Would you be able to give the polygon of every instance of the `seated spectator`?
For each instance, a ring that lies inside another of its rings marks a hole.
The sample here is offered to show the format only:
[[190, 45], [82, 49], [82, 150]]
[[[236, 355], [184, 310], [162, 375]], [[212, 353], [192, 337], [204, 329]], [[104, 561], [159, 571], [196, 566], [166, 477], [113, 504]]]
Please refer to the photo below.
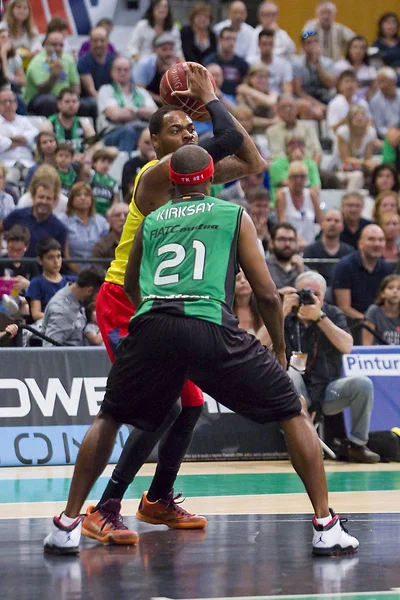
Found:
[[87, 343], [91, 346], [100, 346], [104, 345], [103, 339], [97, 321], [95, 303], [93, 302], [87, 306], [85, 312], [86, 312], [87, 324], [84, 330], [84, 334]]
[[92, 108], [94, 118], [97, 117], [96, 101], [100, 87], [112, 83], [111, 74], [111, 69], [115, 54], [108, 50], [108, 35], [106, 29], [99, 27], [94, 27], [90, 33], [90, 47], [89, 51], [80, 57], [77, 64], [78, 72], [80, 76], [81, 88], [82, 92], [81, 97], [81, 101], [87, 109]]
[[397, 127], [400, 121], [400, 90], [396, 86], [397, 76], [395, 71], [389, 67], [381, 67], [377, 72], [377, 83], [378, 91], [370, 101], [370, 108], [373, 120], [379, 137], [382, 139], [387, 135], [389, 128]]
[[362, 98], [370, 99], [376, 90], [375, 85], [376, 77], [377, 73], [375, 67], [370, 65], [368, 53], [368, 43], [365, 36], [357, 35], [348, 42], [345, 58], [341, 59], [334, 64], [334, 73], [338, 76], [345, 71], [353, 71], [356, 75], [359, 86], [356, 97], [356, 101]]
[[207, 66], [211, 63], [216, 63], [222, 68], [223, 74], [223, 84], [221, 88], [222, 92], [235, 97], [237, 87], [242, 81], [248, 71], [248, 63], [242, 58], [235, 54], [235, 46], [237, 34], [231, 27], [225, 27], [219, 32], [218, 45], [218, 51], [207, 56], [203, 63]]
[[364, 328], [362, 334], [362, 341], [363, 345], [379, 345], [384, 342], [390, 345], [400, 345], [400, 275], [387, 275], [381, 282], [377, 294], [376, 302], [369, 307], [365, 314], [371, 328], [375, 331], [377, 336]]
[[64, 53], [73, 55], [73, 52], [69, 42], [68, 38], [70, 34], [68, 22], [64, 19], [59, 17], [53, 17], [48, 23], [46, 29], [46, 36], [50, 33], [55, 32], [61, 33], [63, 37], [64, 41]]
[[96, 263], [93, 268], [104, 277], [107, 271], [111, 261], [109, 259], [113, 259], [115, 255], [115, 250], [119, 243], [124, 225], [129, 211], [128, 205], [124, 203], [117, 203], [112, 206], [107, 213], [108, 222], [110, 227], [109, 233], [100, 238], [100, 239], [94, 246], [92, 252], [92, 257], [108, 259], [103, 262], [105, 263]]
[[305, 156], [305, 141], [303, 138], [293, 137], [286, 140], [286, 155], [278, 157], [272, 160], [269, 172], [272, 203], [274, 207], [277, 188], [287, 187], [289, 183], [288, 175], [290, 164], [295, 161], [300, 161], [306, 165], [308, 173], [306, 182], [306, 186], [315, 189], [318, 194], [322, 186], [317, 163], [311, 159]]
[[15, 204], [12, 196], [4, 191], [5, 183], [6, 181], [7, 171], [4, 165], [0, 163], [0, 220], [2, 220], [15, 209]]
[[[334, 269], [332, 281], [334, 296], [337, 305], [351, 321], [358, 320], [366, 320], [365, 313], [367, 309], [374, 301], [380, 283], [384, 277], [392, 273], [393, 267], [382, 258], [385, 245], [384, 233], [379, 226], [372, 224], [364, 227], [361, 233], [358, 245], [358, 250], [341, 259]], [[359, 330], [353, 335], [357, 344], [361, 339], [361, 334]]]
[[251, 189], [255, 189], [263, 185], [265, 172], [260, 173], [248, 175], [238, 180], [232, 185], [226, 188], [219, 194], [219, 198], [242, 206], [247, 209], [248, 208], [247, 201], [247, 195]]
[[[371, 380], [364, 376], [342, 377], [342, 355], [352, 352], [353, 342], [345, 317], [341, 310], [325, 302], [326, 282], [320, 274], [313, 272], [307, 272], [298, 277], [295, 284], [297, 293], [285, 294], [283, 307], [286, 350], [288, 365], [293, 360], [293, 356], [300, 351], [306, 354], [306, 363], [303, 370], [289, 366], [288, 372], [298, 392], [303, 395], [309, 408], [319, 407], [324, 415], [335, 415], [341, 413], [346, 407], [351, 409], [351, 432], [340, 453], [344, 450], [345, 458], [353, 462], [368, 463], [377, 463], [380, 459], [379, 455], [369, 450], [367, 446], [369, 434], [370, 422], [374, 400], [374, 389]], [[313, 304], [301, 304], [299, 293], [306, 288], [311, 289]]]
[[270, 233], [276, 224], [277, 223], [275, 215], [271, 215], [270, 196], [269, 191], [262, 187], [258, 187], [248, 191], [246, 198], [249, 209], [249, 213], [256, 228], [258, 238], [262, 246], [264, 254], [268, 251], [271, 245], [271, 237]]
[[25, 85], [25, 74], [23, 68], [21, 56], [16, 51], [11, 42], [8, 29], [0, 29], [0, 55], [1, 69], [4, 78], [9, 84], [14, 92], [19, 93], [21, 92], [21, 88]]
[[388, 213], [387, 212], [400, 214], [400, 204], [399, 193], [395, 191], [389, 190], [380, 192], [377, 197], [372, 211], [372, 218], [373, 222], [377, 223], [384, 213]]
[[377, 165], [377, 160], [373, 158], [373, 150], [375, 141], [377, 136], [374, 128], [369, 123], [367, 114], [363, 107], [355, 105], [350, 108], [346, 121], [346, 124], [339, 126], [336, 131], [336, 138], [333, 162], [337, 169], [337, 176], [346, 186], [350, 190], [357, 190], [363, 188], [365, 181], [365, 177], [364, 172], [368, 177]]
[[30, 167], [34, 166], [33, 152], [32, 150], [37, 133], [37, 129], [33, 126], [27, 117], [16, 114], [17, 104], [16, 96], [11, 90], [3, 89], [0, 93], [0, 160], [7, 168], [7, 182], [14, 188], [18, 190], [24, 181]]
[[37, 245], [37, 260], [42, 269], [42, 274], [33, 278], [26, 293], [30, 308], [30, 312], [33, 322], [43, 319], [45, 308], [53, 296], [70, 282], [76, 280], [76, 276], [61, 275], [62, 262], [61, 247], [58, 241], [49, 237], [40, 239]]
[[[32, 207], [17, 209], [10, 213], [0, 224], [0, 231], [8, 231], [15, 225], [23, 225], [30, 231], [30, 242], [26, 254], [27, 257], [36, 257], [36, 245], [43, 237], [53, 237], [60, 243], [63, 254], [67, 245], [67, 238], [68, 234], [67, 229], [53, 213], [53, 209], [59, 188], [54, 180], [50, 180], [49, 177], [40, 178], [37, 172], [32, 180], [30, 190], [32, 197]], [[40, 169], [50, 169], [52, 168], [44, 164]], [[59, 179], [57, 175], [58, 186], [60, 186]]]
[[396, 168], [397, 172], [400, 172], [400, 120], [398, 128], [390, 128], [384, 140], [383, 149], [382, 159], [383, 163], [392, 165]]
[[[65, 256], [68, 258], [89, 258], [92, 254], [93, 247], [100, 238], [108, 233], [109, 227], [105, 218], [101, 215], [96, 214], [94, 197], [90, 185], [84, 182], [77, 182], [72, 188], [69, 196], [66, 214], [59, 217], [67, 228], [68, 232], [68, 247]], [[87, 268], [84, 263], [75, 263], [69, 262], [69, 267], [73, 272], [78, 273], [83, 269]]]
[[[224, 81], [223, 71], [219, 64], [213, 63], [209, 63], [206, 67], [209, 72], [213, 77], [215, 82], [216, 88], [215, 93], [217, 97], [231, 114], [235, 109], [237, 102], [235, 96], [223, 93], [222, 88]], [[203, 122], [195, 121], [195, 126], [199, 137], [205, 135], [212, 137], [213, 126], [210, 121]]]
[[142, 130], [137, 143], [137, 150], [125, 164], [123, 168], [122, 177], [122, 194], [124, 201], [129, 204], [131, 200], [135, 178], [143, 166], [148, 162], [156, 159], [156, 154], [152, 143], [149, 129], [146, 128]]
[[377, 223], [381, 228], [385, 236], [385, 246], [382, 255], [385, 260], [392, 261], [397, 261], [400, 257], [400, 216], [399, 212], [385, 212], [377, 219]]
[[315, 223], [321, 223], [322, 219], [322, 212], [320, 208], [318, 192], [314, 189], [310, 189], [305, 187], [308, 176], [308, 170], [306, 165], [300, 161], [295, 161], [290, 164], [288, 172], [288, 186], [284, 188], [280, 188], [276, 194], [276, 211], [278, 221], [291, 223], [297, 232], [299, 249], [302, 251], [309, 244], [313, 242], [317, 231], [315, 227]]
[[75, 152], [79, 154], [85, 152], [85, 139], [95, 135], [94, 128], [88, 123], [80, 119], [77, 115], [79, 110], [80, 102], [78, 93], [72, 88], [65, 88], [60, 91], [57, 100], [57, 106], [58, 112], [52, 115], [41, 124], [41, 131], [44, 131], [55, 134], [59, 142], [66, 142], [72, 145]]
[[119, 57], [114, 60], [111, 72], [113, 84], [104, 86], [100, 89], [98, 98], [99, 116], [99, 129], [112, 130], [104, 137], [104, 145], [109, 146], [116, 146], [121, 151], [131, 152], [136, 148], [137, 140], [144, 126], [142, 121], [148, 121], [157, 108], [157, 107], [149, 92], [141, 87], [137, 87], [132, 81], [130, 64], [128, 59]]
[[260, 61], [259, 34], [262, 30], [270, 30], [274, 31], [274, 41], [273, 54], [279, 57], [291, 61], [293, 55], [296, 51], [295, 44], [286, 31], [280, 28], [277, 22], [279, 11], [278, 6], [273, 2], [265, 1], [259, 4], [258, 11], [258, 19], [260, 24], [256, 26], [253, 32], [253, 40], [248, 55], [250, 64], [258, 63]]
[[199, 2], [194, 5], [189, 14], [190, 24], [182, 27], [181, 32], [182, 50], [186, 61], [196, 62], [203, 64], [204, 59], [210, 54], [215, 53], [217, 49], [217, 41], [215, 33], [210, 26], [212, 19], [212, 10], [210, 4], [203, 2]]
[[[339, 259], [354, 251], [355, 248], [341, 241], [340, 236], [344, 228], [343, 216], [339, 210], [333, 209], [326, 211], [323, 215], [321, 223], [321, 235], [319, 239], [305, 248], [303, 255], [303, 259]], [[328, 287], [332, 284], [332, 274], [334, 267], [334, 263], [321, 262], [316, 264], [311, 264], [310, 267], [318, 271], [324, 278]]]
[[215, 34], [220, 37], [220, 35], [223, 29], [228, 28], [234, 31], [236, 35], [234, 50], [235, 55], [243, 59], [247, 60], [253, 39], [254, 28], [246, 22], [247, 16], [247, 8], [245, 3], [240, 0], [235, 0], [228, 5], [228, 19], [217, 23], [214, 27]]
[[[106, 30], [108, 36], [109, 38], [113, 29], [113, 23], [112, 19], [106, 18], [102, 18], [96, 23], [95, 27], [101, 27]], [[82, 43], [81, 47], [78, 53], [79, 58], [86, 53], [90, 51], [90, 40], [86, 40], [86, 41]], [[107, 51], [113, 54], [115, 57], [118, 53], [116, 49], [112, 43], [108, 42]]]
[[73, 162], [74, 152], [72, 145], [65, 143], [60, 143], [57, 148], [55, 155], [56, 160], [57, 172], [61, 182], [61, 193], [68, 198], [71, 188], [78, 179], [78, 172], [72, 167]]
[[342, 198], [342, 214], [343, 216], [344, 228], [340, 236], [341, 241], [357, 249], [359, 238], [364, 227], [372, 223], [372, 221], [364, 218], [362, 216], [364, 205], [364, 196], [359, 192], [346, 192]]
[[399, 73], [400, 67], [400, 38], [399, 34], [400, 24], [399, 17], [396, 12], [389, 11], [382, 14], [378, 22], [378, 28], [377, 39], [373, 44], [373, 46], [379, 49], [379, 58], [383, 61], [384, 65], [388, 66], [394, 69]]
[[372, 219], [372, 214], [374, 209], [376, 197], [382, 192], [394, 191], [398, 193], [400, 190], [400, 181], [397, 172], [391, 164], [382, 163], [376, 167], [372, 173], [368, 191], [370, 195], [364, 199], [364, 208], [362, 216], [368, 219]]
[[266, 133], [271, 154], [273, 158], [286, 155], [286, 142], [290, 137], [301, 138], [305, 140], [305, 156], [312, 159], [319, 165], [322, 155], [322, 148], [315, 130], [310, 124], [297, 119], [297, 106], [293, 97], [288, 94], [283, 94], [278, 100], [278, 111], [279, 121], [275, 124], [268, 128]]
[[301, 41], [303, 53], [301, 56], [295, 57], [293, 69], [294, 75], [294, 82], [293, 87], [295, 95], [299, 100], [298, 106], [299, 118], [303, 119], [318, 120], [324, 120], [326, 113], [326, 107], [332, 97], [332, 90], [336, 85], [337, 80], [333, 70], [333, 61], [322, 55], [318, 34], [314, 31], [307, 31], [302, 34]]
[[254, 117], [253, 119], [254, 133], [263, 133], [266, 128], [277, 122], [275, 115], [277, 105], [278, 95], [276, 92], [271, 92], [268, 88], [269, 75], [268, 68], [263, 64], [257, 64], [250, 67], [246, 82], [239, 85], [236, 89], [236, 99], [239, 104], [245, 104], [252, 110]]
[[346, 70], [339, 75], [337, 85], [339, 93], [328, 103], [326, 118], [329, 136], [334, 140], [336, 131], [340, 126], [345, 124], [350, 108], [355, 105], [361, 106], [371, 120], [371, 115], [369, 106], [366, 100], [358, 97], [357, 92], [359, 86], [356, 74], [352, 71]]
[[54, 133], [49, 133], [45, 131], [40, 131], [36, 138], [36, 163], [29, 169], [25, 179], [25, 192], [29, 186], [33, 176], [39, 167], [44, 164], [51, 166], [56, 168], [55, 154], [58, 144], [57, 138]]
[[268, 29], [260, 31], [258, 37], [259, 55], [260, 53], [259, 63], [263, 64], [267, 67], [269, 75], [268, 85], [268, 89], [279, 94], [293, 94], [293, 70], [290, 62], [274, 54], [274, 45], [275, 31]]
[[30, 233], [28, 229], [20, 225], [14, 225], [7, 233], [7, 249], [6, 253], [1, 255], [1, 258], [6, 258], [10, 260], [0, 262], [0, 277], [12, 277], [16, 279], [15, 289], [20, 293], [29, 287], [29, 282], [40, 273], [38, 267], [34, 262], [19, 262], [25, 255], [30, 242]]
[[[102, 278], [96, 273], [88, 269], [86, 269], [80, 272], [76, 281], [67, 285], [57, 292], [50, 301], [45, 310], [42, 327], [43, 333], [60, 344], [71, 346], [81, 346], [85, 345], [85, 336], [84, 331], [87, 324], [87, 320], [85, 312], [85, 306], [92, 304], [102, 283]], [[52, 345], [49, 343], [44, 341], [44, 345]]]
[[270, 345], [270, 338], [257, 308], [255, 298], [250, 285], [241, 269], [236, 277], [234, 303], [233, 301], [232, 312], [238, 319], [238, 327], [253, 335], [265, 345]]
[[151, 55], [154, 48], [154, 41], [156, 37], [161, 35], [166, 34], [175, 48], [178, 63], [184, 61], [181, 43], [180, 31], [174, 22], [171, 8], [169, 4], [168, 0], [151, 0], [149, 6], [142, 19], [137, 22], [132, 31], [131, 38], [128, 47], [129, 56], [136, 62]]
[[293, 288], [298, 275], [309, 269], [304, 264], [302, 257], [298, 253], [298, 249], [297, 230], [289, 223], [281, 222], [276, 225], [271, 234], [271, 254], [267, 257], [266, 262], [272, 278], [280, 294], [284, 294], [287, 288]]
[[30, 63], [26, 75], [26, 86], [24, 94], [24, 99], [28, 106], [28, 111], [33, 114], [49, 116], [57, 112], [57, 98], [61, 90], [67, 87], [71, 87], [78, 95], [80, 92], [80, 80], [76, 65], [73, 57], [63, 52], [64, 43], [64, 39], [61, 33], [53, 32], [46, 36], [43, 42], [44, 50], [37, 55]]
[[8, 27], [11, 43], [21, 57], [23, 61], [25, 69], [33, 57], [42, 50], [42, 45], [36, 28], [33, 23], [33, 19], [32, 8], [27, 0], [12, 0], [14, 1], [8, 2], [4, 20]]
[[104, 147], [103, 149], [96, 150], [93, 156], [92, 163], [92, 170], [89, 182], [92, 189], [95, 201], [96, 212], [101, 215], [105, 216], [110, 207], [119, 202], [119, 188], [118, 181], [109, 175], [109, 171], [114, 160], [114, 154]]
[[306, 22], [303, 28], [303, 32], [312, 30], [316, 30], [318, 34], [322, 49], [322, 55], [334, 61], [339, 60], [345, 53], [347, 43], [355, 34], [353, 31], [344, 25], [335, 21], [337, 10], [336, 6], [333, 2], [325, 1], [317, 3], [316, 10], [316, 18]]
[[68, 201], [68, 197], [61, 193], [61, 180], [55, 168], [47, 164], [43, 164], [38, 168], [33, 177], [26, 193], [21, 196], [16, 207], [19, 209], [24, 209], [32, 206], [33, 202], [32, 195], [33, 197], [32, 189], [34, 189], [43, 182], [45, 182], [53, 188], [55, 198], [52, 206], [53, 214], [57, 217], [65, 213]]

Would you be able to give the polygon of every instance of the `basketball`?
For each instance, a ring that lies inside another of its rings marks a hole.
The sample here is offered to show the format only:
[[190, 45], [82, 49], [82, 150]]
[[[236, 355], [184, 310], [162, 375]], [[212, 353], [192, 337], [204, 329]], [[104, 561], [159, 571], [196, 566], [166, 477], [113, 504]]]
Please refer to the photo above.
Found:
[[[176, 63], [165, 72], [160, 83], [160, 96], [163, 103], [175, 106], [182, 109], [193, 121], [210, 121], [210, 116], [203, 103], [196, 99], [188, 97], [171, 96], [172, 92], [177, 91], [183, 91], [188, 89], [187, 74], [183, 66], [184, 63]], [[213, 76], [209, 74], [214, 90], [216, 89], [215, 82]], [[194, 64], [189, 62], [186, 64]]]

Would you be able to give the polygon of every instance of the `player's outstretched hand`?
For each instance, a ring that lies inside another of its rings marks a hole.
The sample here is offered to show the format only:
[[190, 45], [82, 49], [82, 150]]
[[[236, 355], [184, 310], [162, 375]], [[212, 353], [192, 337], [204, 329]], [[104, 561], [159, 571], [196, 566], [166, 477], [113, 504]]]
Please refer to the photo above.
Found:
[[181, 91], [174, 91], [171, 95], [186, 97], [191, 97], [203, 102], [205, 104], [213, 100], [217, 99], [209, 74], [206, 68], [197, 63], [182, 63], [184, 69], [187, 75], [188, 89]]

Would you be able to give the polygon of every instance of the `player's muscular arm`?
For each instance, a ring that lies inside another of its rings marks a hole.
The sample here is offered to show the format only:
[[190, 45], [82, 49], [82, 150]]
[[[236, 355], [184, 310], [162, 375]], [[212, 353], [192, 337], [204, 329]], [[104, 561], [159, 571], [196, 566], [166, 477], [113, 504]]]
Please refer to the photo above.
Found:
[[142, 214], [146, 215], [163, 205], [170, 199], [172, 186], [169, 176], [169, 163], [172, 155], [170, 154], [164, 157], [155, 165], [142, 174], [135, 193], [135, 202]]
[[274, 352], [279, 362], [286, 368], [285, 346], [283, 324], [283, 314], [281, 301], [275, 285], [271, 277], [263, 256], [260, 250], [256, 230], [250, 217], [245, 213], [243, 213], [239, 237], [238, 248], [238, 260], [250, 284], [256, 298], [257, 306], [263, 321], [271, 337], [273, 345]]
[[137, 307], [141, 304], [141, 295], [139, 282], [141, 261], [143, 249], [142, 232], [142, 225], [140, 225], [135, 236], [129, 257], [124, 282], [124, 291], [134, 306]]

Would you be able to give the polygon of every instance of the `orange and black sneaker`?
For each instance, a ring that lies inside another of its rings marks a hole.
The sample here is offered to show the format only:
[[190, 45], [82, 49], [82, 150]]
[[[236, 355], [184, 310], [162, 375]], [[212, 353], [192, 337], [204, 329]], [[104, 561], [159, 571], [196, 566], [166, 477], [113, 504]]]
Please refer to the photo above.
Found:
[[137, 544], [139, 537], [137, 533], [128, 529], [124, 524], [120, 515], [121, 503], [118, 499], [109, 499], [96, 510], [96, 506], [90, 506], [82, 523], [82, 534], [87, 537], [94, 539], [104, 544], [119, 545], [132, 545]]
[[207, 526], [207, 521], [205, 517], [189, 513], [180, 506], [181, 502], [177, 502], [181, 495], [174, 496], [171, 491], [166, 500], [161, 499], [151, 503], [147, 498], [147, 492], [145, 492], [142, 497], [136, 516], [140, 520], [151, 524], [160, 525], [166, 525], [170, 528], [175, 529], [203, 529]]

